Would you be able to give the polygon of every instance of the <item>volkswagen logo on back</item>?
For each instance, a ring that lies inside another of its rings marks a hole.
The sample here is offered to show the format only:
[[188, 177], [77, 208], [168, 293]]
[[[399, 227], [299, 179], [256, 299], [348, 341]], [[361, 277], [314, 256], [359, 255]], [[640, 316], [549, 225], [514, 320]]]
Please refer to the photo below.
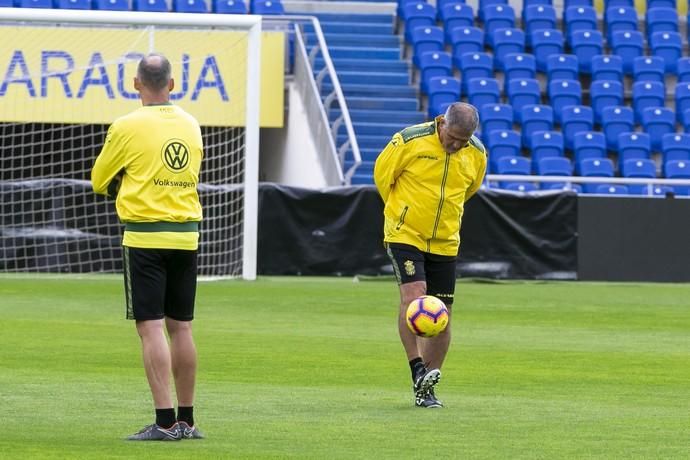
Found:
[[190, 155], [190, 149], [184, 141], [177, 139], [171, 139], [165, 143], [162, 149], [162, 160], [168, 170], [174, 173], [179, 173], [185, 171], [189, 165]]

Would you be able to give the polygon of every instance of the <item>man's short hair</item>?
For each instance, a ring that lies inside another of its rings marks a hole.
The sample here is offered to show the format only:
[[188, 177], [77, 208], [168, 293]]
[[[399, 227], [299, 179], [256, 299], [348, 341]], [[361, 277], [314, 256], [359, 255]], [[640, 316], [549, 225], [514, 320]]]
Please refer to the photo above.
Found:
[[477, 129], [479, 125], [479, 115], [477, 110], [473, 105], [461, 102], [457, 102], [452, 104], [448, 107], [444, 116], [445, 119], [448, 124], [454, 126], [460, 126], [468, 130], [468, 134], [474, 133]]
[[155, 53], [151, 53], [141, 59], [138, 65], [137, 72], [137, 76], [143, 85], [151, 90], [159, 91], [165, 88], [168, 84], [171, 78], [171, 65], [168, 59], [163, 55]]

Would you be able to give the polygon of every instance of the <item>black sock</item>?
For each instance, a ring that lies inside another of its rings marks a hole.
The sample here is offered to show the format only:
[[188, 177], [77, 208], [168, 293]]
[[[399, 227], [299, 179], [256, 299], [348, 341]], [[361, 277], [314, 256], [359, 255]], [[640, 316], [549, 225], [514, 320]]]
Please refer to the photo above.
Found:
[[156, 424], [161, 427], [166, 428], [170, 428], [176, 423], [175, 412], [173, 408], [167, 408], [163, 409], [155, 409], [156, 415]]
[[194, 426], [193, 411], [193, 406], [183, 407], [185, 406], [178, 406], [178, 413], [177, 420], [186, 422], [190, 427]]
[[417, 357], [412, 360], [409, 361], [410, 369], [411, 369], [412, 377], [413, 382], [414, 382], [416, 374], [420, 371], [418, 371], [419, 367], [424, 368], [424, 364], [422, 359], [421, 357]]

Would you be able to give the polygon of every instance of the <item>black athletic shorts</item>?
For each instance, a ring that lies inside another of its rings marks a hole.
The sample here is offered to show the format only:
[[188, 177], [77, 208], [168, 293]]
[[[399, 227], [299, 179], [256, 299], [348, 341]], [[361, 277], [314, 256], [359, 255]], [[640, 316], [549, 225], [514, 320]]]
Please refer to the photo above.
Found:
[[410, 245], [395, 243], [386, 243], [387, 252], [392, 262], [394, 271], [399, 285], [417, 281], [426, 281], [427, 287], [426, 293], [439, 298], [447, 305], [453, 304], [456, 279], [456, 257], [439, 255], [423, 252], [415, 247]]
[[139, 321], [160, 319], [167, 317], [180, 321], [191, 321], [194, 316], [194, 308], [197, 278], [197, 250], [192, 250], [134, 248], [123, 246], [126, 310], [126, 318]]

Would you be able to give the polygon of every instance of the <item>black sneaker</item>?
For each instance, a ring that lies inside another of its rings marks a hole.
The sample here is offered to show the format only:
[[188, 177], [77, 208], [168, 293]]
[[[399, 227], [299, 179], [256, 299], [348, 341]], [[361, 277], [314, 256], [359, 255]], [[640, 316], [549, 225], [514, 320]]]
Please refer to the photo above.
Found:
[[159, 426], [154, 423], [145, 427], [137, 433], [128, 437], [127, 440], [134, 441], [178, 441], [182, 439], [182, 432], [178, 423], [176, 423], [171, 427], [167, 429]]
[[183, 421], [178, 422], [179, 428], [182, 434], [182, 439], [204, 439], [204, 435], [194, 426], [189, 425]]
[[425, 392], [423, 391], [417, 392], [415, 395], [415, 404], [417, 407], [430, 408], [442, 408], [443, 404], [435, 397], [434, 390], [435, 389], [431, 388]]
[[425, 368], [420, 368], [420, 370], [415, 377], [414, 386], [414, 392], [417, 393], [421, 392], [426, 393], [429, 389], [433, 389], [434, 386], [440, 381], [441, 377], [441, 371], [438, 369], [434, 369], [428, 370], [424, 367]]

